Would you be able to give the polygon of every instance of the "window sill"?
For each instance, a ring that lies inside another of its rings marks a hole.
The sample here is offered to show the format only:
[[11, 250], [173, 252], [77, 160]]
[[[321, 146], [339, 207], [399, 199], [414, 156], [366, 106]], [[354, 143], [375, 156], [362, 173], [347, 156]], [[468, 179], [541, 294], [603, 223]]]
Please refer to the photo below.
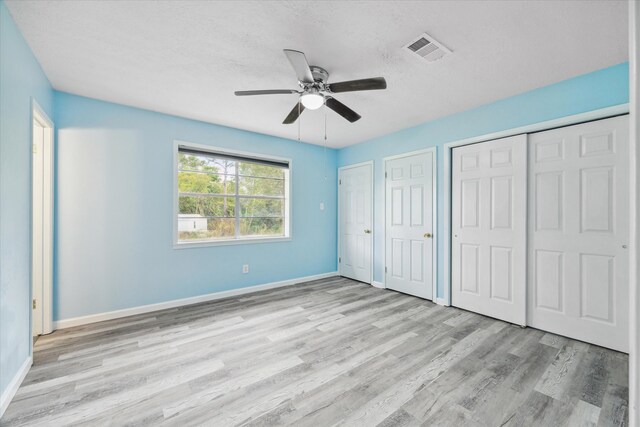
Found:
[[259, 238], [249, 238], [233, 240], [206, 241], [190, 242], [184, 242], [174, 243], [173, 249], [183, 249], [207, 247], [223, 246], [236, 245], [251, 244], [274, 243], [292, 241], [291, 236], [287, 237]]

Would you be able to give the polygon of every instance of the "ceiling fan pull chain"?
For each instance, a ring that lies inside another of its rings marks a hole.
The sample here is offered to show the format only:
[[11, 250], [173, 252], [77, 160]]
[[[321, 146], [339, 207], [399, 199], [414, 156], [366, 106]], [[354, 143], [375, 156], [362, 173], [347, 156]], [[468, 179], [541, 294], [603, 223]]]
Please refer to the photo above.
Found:
[[301, 110], [301, 101], [298, 101], [298, 142], [300, 142], [300, 135], [301, 119], [300, 115], [301, 113], [300, 108]]
[[327, 116], [326, 103], [322, 104], [325, 106], [323, 107], [324, 113], [324, 137], [325, 145], [326, 147], [327, 135]]
[[325, 102], [323, 107], [324, 113], [324, 146], [323, 150], [324, 150], [323, 156], [324, 168], [323, 166], [324, 172], [324, 180], [326, 181], [328, 177], [327, 170], [327, 111], [326, 102]]

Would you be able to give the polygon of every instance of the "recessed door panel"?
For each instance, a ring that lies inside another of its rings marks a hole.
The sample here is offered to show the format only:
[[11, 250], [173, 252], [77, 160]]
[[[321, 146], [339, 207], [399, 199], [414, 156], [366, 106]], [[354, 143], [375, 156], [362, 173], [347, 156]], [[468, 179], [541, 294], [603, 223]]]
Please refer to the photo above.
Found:
[[411, 164], [411, 175], [410, 175], [412, 179], [420, 178], [424, 176], [424, 167], [421, 163]]
[[434, 180], [434, 152], [425, 152], [385, 161], [386, 179], [386, 202], [385, 271], [385, 286], [391, 289], [428, 299], [433, 299], [434, 271], [433, 259], [435, 247], [433, 216]]
[[460, 244], [461, 270], [460, 288], [461, 292], [466, 292], [478, 295], [479, 293], [479, 284], [480, 280], [479, 273], [479, 245], [467, 244]]
[[392, 220], [392, 225], [402, 225], [403, 221], [403, 187], [396, 187], [391, 190]]
[[[526, 136], [522, 135], [453, 149], [452, 180], [452, 246], [451, 261], [452, 305], [521, 325], [526, 324], [526, 177]], [[465, 160], [473, 155], [478, 160], [476, 169], [465, 165]]]
[[536, 230], [552, 231], [562, 231], [563, 225], [563, 171], [551, 171], [536, 174], [534, 178], [535, 180], [535, 190], [536, 209], [532, 218], [535, 222], [535, 226]]
[[[533, 152], [533, 156], [535, 163], [545, 162], [549, 162], [558, 161], [563, 159], [564, 147], [564, 141], [561, 137], [556, 139], [546, 140], [541, 140], [536, 144]], [[543, 136], [539, 138], [545, 138]]]
[[403, 251], [404, 247], [404, 241], [401, 239], [391, 239], [391, 276], [395, 278], [404, 278], [403, 270], [404, 260], [404, 255]]
[[479, 191], [480, 185], [480, 181], [476, 179], [471, 180], [465, 180], [460, 182], [461, 191], [459, 193], [461, 209], [462, 213], [461, 218], [461, 228], [478, 228], [480, 221], [479, 214], [480, 216], [479, 208], [480, 196]]
[[613, 199], [613, 168], [609, 167], [601, 168], [589, 168], [580, 170], [581, 222], [581, 232], [603, 232], [612, 233]]
[[422, 282], [424, 279], [423, 268], [424, 270], [424, 264], [423, 260], [425, 255], [424, 252], [424, 245], [425, 245], [423, 240], [410, 240], [411, 256], [411, 280], [417, 282]]
[[424, 196], [423, 198], [424, 189], [421, 184], [412, 186], [410, 194], [411, 224], [412, 227], [419, 227], [424, 225]]
[[580, 254], [580, 284], [581, 306], [581, 317], [612, 323], [615, 316], [613, 302], [614, 288], [615, 284], [614, 275], [614, 257], [608, 256], [585, 254]]
[[[366, 216], [365, 195], [365, 190], [361, 187], [356, 193], [356, 201], [355, 205], [356, 221], [357, 225], [364, 226], [366, 222], [365, 214]], [[360, 186], [363, 187], [365, 186]]]
[[490, 160], [491, 158], [491, 168], [501, 167], [512, 166], [511, 161], [511, 154], [512, 152], [510, 147], [501, 147], [503, 148], [498, 148], [491, 151]]
[[492, 246], [490, 249], [490, 269], [491, 267], [490, 280], [491, 298], [505, 301], [512, 302], [512, 290], [513, 282], [512, 274], [513, 270], [512, 261], [512, 249], [509, 247], [504, 247]]
[[535, 282], [530, 284], [534, 289], [535, 296], [534, 303], [537, 308], [551, 310], [562, 313], [564, 311], [563, 302], [563, 295], [564, 291], [563, 286], [564, 279], [563, 252], [544, 250], [536, 250], [532, 259], [529, 261], [533, 263], [532, 269], [535, 269]]
[[[625, 352], [629, 350], [628, 337], [628, 246], [629, 228], [628, 116], [621, 116], [529, 135], [529, 148], [532, 157], [548, 152], [547, 161], [531, 162], [529, 166], [529, 213], [536, 221], [530, 221], [528, 238], [530, 263], [529, 274], [528, 323], [533, 327]], [[550, 151], [550, 141], [563, 141], [560, 157]]]
[[464, 153], [461, 157], [460, 162], [460, 171], [468, 171], [475, 170], [479, 168], [479, 153], [475, 152]]
[[581, 135], [580, 140], [580, 157], [596, 156], [614, 154], [614, 132], [604, 132], [587, 135]]
[[339, 227], [340, 231], [339, 236], [339, 269], [340, 275], [371, 284], [371, 266], [372, 250], [371, 233], [373, 220], [372, 211], [372, 165], [367, 164], [360, 166], [343, 168], [339, 169]]
[[511, 229], [512, 223], [513, 206], [512, 201], [512, 176], [503, 176], [499, 177], [491, 177], [491, 229]]

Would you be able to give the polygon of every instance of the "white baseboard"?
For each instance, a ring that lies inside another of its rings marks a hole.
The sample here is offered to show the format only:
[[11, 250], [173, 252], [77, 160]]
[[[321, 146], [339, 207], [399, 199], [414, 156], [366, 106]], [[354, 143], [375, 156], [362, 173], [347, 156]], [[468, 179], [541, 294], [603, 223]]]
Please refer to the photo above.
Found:
[[450, 306], [444, 298], [436, 298], [434, 302], [440, 305], [445, 306]]
[[93, 323], [161, 310], [221, 299], [265, 290], [298, 284], [304, 282], [336, 276], [338, 272], [329, 272], [320, 274], [258, 285], [226, 291], [222, 291], [203, 295], [158, 303], [134, 307], [90, 315], [54, 321], [54, 329], [61, 329]]
[[372, 281], [371, 285], [374, 287], [382, 289], [385, 289], [385, 287], [384, 283], [375, 281]]
[[6, 390], [2, 394], [0, 398], [0, 420], [3, 415], [24, 379], [29, 371], [33, 360], [30, 355], [25, 361], [8, 385]]

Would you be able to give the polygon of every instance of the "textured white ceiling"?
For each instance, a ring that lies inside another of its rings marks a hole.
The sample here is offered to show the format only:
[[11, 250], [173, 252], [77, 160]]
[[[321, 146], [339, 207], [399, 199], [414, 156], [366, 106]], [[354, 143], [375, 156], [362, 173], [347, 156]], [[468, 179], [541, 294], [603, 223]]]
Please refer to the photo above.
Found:
[[[295, 95], [234, 97], [233, 90], [297, 88], [295, 75], [281, 49], [286, 48], [304, 51], [310, 63], [324, 67], [330, 72], [330, 82], [380, 76], [387, 78], [388, 90], [335, 95], [338, 99], [363, 116], [353, 125], [328, 110], [328, 145], [338, 147], [353, 144], [627, 60], [627, 1], [337, 1], [333, 2], [267, 1], [49, 1], [9, 0], [6, 4], [55, 89], [118, 103], [292, 139], [297, 139], [298, 126], [280, 124], [296, 102]], [[427, 63], [402, 50], [402, 46], [425, 31], [453, 50], [453, 54], [436, 63]], [[300, 132], [304, 141], [319, 144], [323, 143], [324, 116], [322, 110], [303, 112]]]

